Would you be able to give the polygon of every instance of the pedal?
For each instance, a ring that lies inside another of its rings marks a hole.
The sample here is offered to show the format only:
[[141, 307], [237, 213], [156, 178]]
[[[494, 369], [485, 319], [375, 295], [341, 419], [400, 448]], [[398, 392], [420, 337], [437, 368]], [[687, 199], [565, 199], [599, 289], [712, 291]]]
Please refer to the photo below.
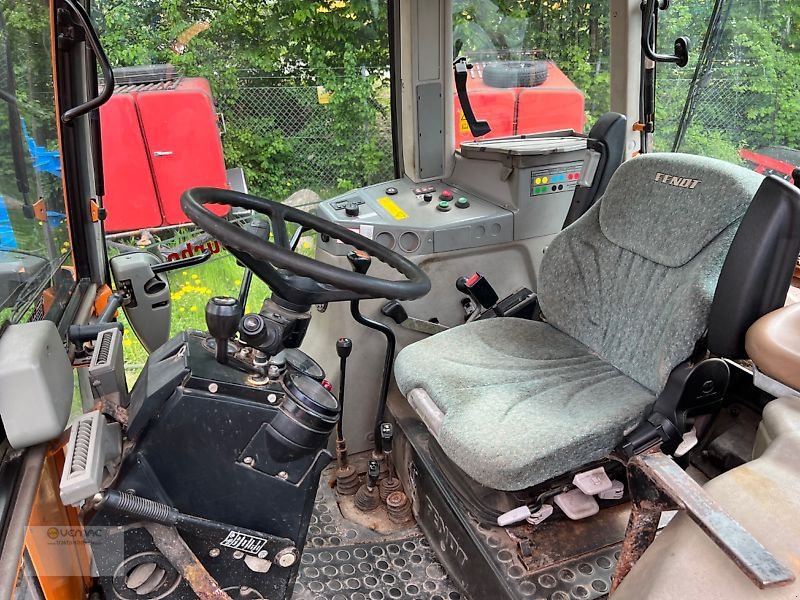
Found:
[[60, 497], [64, 505], [79, 506], [83, 501], [101, 491], [104, 472], [107, 465], [111, 466], [121, 457], [122, 445], [121, 426], [117, 423], [109, 423], [100, 411], [94, 411], [77, 418], [73, 423], [66, 451], [65, 464], [60, 483]]

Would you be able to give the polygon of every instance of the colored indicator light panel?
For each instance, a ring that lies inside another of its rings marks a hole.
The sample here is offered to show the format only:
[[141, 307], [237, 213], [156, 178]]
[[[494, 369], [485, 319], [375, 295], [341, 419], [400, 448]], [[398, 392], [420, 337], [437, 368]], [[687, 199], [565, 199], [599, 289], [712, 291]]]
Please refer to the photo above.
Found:
[[580, 167], [577, 163], [570, 165], [563, 165], [550, 170], [542, 170], [535, 173], [531, 173], [530, 190], [531, 196], [537, 196], [545, 194], [556, 194], [562, 192], [572, 192], [578, 184], [581, 176]]

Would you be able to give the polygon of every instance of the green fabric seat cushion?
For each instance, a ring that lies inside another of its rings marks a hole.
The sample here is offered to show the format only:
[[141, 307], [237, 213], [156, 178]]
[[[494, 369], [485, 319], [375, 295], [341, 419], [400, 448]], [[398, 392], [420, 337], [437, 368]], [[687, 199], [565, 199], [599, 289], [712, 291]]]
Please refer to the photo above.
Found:
[[517, 490], [531, 486], [606, 456], [641, 419], [655, 399], [652, 393], [592, 353], [587, 347], [545, 323], [510, 318], [473, 322], [418, 342], [404, 349], [396, 359], [395, 374], [400, 391], [406, 396], [415, 388], [422, 388], [443, 413], [441, 428], [435, 435], [444, 452], [475, 481], [494, 489]]

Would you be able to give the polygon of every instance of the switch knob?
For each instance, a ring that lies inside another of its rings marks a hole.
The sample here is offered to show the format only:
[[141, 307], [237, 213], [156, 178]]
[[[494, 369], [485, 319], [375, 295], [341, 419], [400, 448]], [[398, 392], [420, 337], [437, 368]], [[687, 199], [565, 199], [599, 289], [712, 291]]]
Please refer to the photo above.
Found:
[[431, 202], [433, 199], [433, 195], [429, 193], [427, 193], [423, 195], [423, 200], [427, 203]]
[[354, 250], [348, 253], [347, 258], [355, 272], [363, 275], [367, 273], [371, 265], [371, 257], [365, 252], [358, 250]]
[[446, 212], [451, 210], [451, 206], [449, 202], [442, 200], [444, 201], [440, 201], [437, 205], [437, 210], [441, 211], [442, 212]]
[[358, 203], [350, 202], [345, 207], [345, 212], [347, 216], [351, 217], [355, 217], [359, 215], [360, 211]]
[[460, 197], [456, 202], [456, 207], [459, 208], [464, 209], [469, 207], [470, 205], [469, 199], [465, 197]]

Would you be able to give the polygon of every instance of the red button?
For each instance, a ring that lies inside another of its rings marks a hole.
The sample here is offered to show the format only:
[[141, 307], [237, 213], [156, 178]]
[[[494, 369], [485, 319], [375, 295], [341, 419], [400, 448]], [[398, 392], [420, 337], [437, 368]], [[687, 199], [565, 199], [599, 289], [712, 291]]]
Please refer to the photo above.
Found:
[[453, 192], [449, 190], [445, 190], [441, 192], [440, 196], [439, 196], [441, 200], [445, 200], [450, 201], [453, 197]]

